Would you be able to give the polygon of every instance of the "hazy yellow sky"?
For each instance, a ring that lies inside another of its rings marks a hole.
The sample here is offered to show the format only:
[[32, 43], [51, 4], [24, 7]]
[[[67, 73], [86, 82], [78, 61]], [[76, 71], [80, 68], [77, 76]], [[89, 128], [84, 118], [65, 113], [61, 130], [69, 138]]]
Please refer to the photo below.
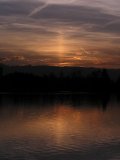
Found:
[[13, 65], [23, 65], [27, 64], [38, 65], [70, 66], [100, 67], [115, 68], [120, 68], [120, 1], [118, 0], [63, 0], [59, 1], [55, 0], [0, 0], [0, 63], [8, 64]]

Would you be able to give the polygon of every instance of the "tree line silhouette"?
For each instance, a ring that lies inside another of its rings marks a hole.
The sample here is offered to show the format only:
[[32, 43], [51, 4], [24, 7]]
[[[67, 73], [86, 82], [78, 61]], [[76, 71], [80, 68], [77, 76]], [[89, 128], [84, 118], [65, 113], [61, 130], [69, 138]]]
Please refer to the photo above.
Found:
[[120, 91], [120, 75], [117, 81], [112, 81], [107, 72], [108, 71], [104, 69], [102, 70], [98, 70], [94, 71], [88, 75], [86, 76], [84, 76], [80, 73], [82, 72], [74, 72], [70, 74], [72, 75], [66, 76], [61, 72], [62, 73], [58, 76], [52, 73], [48, 75], [39, 76], [31, 74], [26, 73], [22, 73], [18, 72], [12, 73], [5, 75], [3, 75], [3, 70], [1, 66], [0, 69], [0, 92], [31, 92], [29, 93], [36, 92], [105, 92], [115, 92], [119, 93]]

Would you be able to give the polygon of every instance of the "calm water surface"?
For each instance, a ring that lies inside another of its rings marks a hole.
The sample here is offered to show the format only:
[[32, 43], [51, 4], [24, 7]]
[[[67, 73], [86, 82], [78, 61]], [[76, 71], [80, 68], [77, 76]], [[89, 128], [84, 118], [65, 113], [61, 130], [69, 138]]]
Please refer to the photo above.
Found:
[[43, 95], [39, 96], [35, 95], [14, 96], [6, 95], [1, 95], [0, 98], [0, 160], [66, 160], [120, 160], [120, 103], [119, 98], [115, 97], [88, 95], [61, 95]]

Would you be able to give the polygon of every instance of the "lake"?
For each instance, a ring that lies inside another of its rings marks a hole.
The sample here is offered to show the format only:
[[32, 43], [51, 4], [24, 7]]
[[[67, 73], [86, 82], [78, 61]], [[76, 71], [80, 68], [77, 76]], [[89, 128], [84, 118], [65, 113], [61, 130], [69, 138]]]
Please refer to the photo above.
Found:
[[67, 160], [120, 160], [120, 97], [116, 96], [87, 94], [50, 94], [46, 95], [0, 95], [0, 160]]

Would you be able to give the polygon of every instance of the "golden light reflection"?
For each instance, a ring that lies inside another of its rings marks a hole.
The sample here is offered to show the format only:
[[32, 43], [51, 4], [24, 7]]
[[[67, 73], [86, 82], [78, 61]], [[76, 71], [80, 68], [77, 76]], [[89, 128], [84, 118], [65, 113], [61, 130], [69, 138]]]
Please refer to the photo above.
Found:
[[[44, 108], [38, 109], [40, 108], [34, 109], [35, 108], [30, 109], [28, 106], [29, 112], [25, 109], [21, 109], [16, 112], [11, 113], [11, 111], [7, 110], [7, 115], [5, 110], [5, 112], [4, 113], [9, 117], [5, 118], [3, 117], [1, 122], [0, 120], [0, 139], [8, 139], [11, 137], [30, 137], [28, 136], [37, 137], [43, 140], [49, 139], [48, 143], [56, 144], [56, 145], [60, 146], [64, 146], [72, 144], [78, 143], [78, 141], [82, 141], [84, 140], [86, 141], [83, 143], [88, 143], [86, 140], [90, 138], [90, 141], [96, 141], [104, 137], [105, 135], [108, 140], [112, 135], [117, 136], [120, 132], [120, 131], [117, 125], [114, 126], [114, 131], [111, 126], [116, 118], [117, 117], [116, 113], [116, 110], [113, 109], [105, 114], [103, 112], [96, 108], [82, 108], [80, 109], [71, 107], [68, 105], [58, 105], [51, 108]], [[119, 109], [118, 107], [118, 111], [117, 113], [119, 113]], [[114, 115], [114, 111], [115, 113], [115, 118]], [[111, 121], [107, 121], [110, 120], [111, 118]]]

